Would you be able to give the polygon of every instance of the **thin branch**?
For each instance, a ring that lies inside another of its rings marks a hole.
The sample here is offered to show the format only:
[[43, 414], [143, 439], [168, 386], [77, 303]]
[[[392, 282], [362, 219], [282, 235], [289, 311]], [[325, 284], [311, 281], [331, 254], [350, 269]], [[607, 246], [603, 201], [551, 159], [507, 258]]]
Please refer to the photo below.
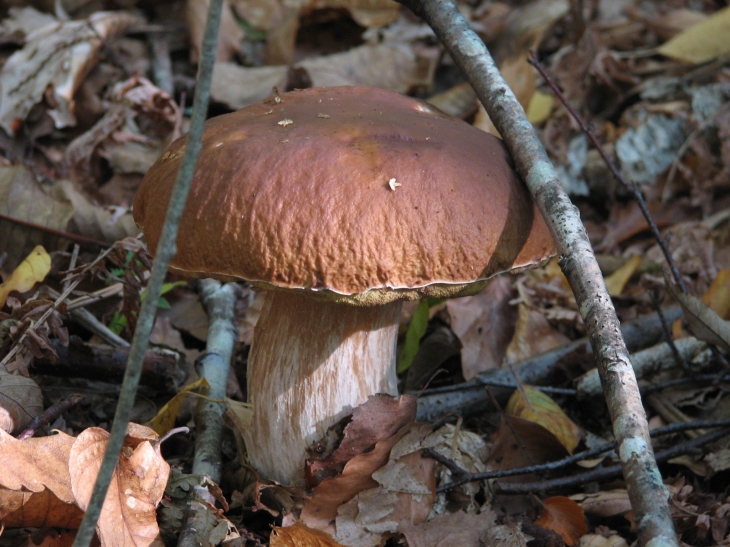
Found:
[[683, 293], [687, 293], [688, 289], [671, 254], [666, 240], [661, 234], [648, 209], [645, 199], [635, 182], [630, 183], [625, 179], [616, 166], [608, 157], [596, 135], [574, 108], [570, 105], [567, 99], [539, 61], [534, 51], [530, 51], [532, 57], [526, 61], [537, 70], [584, 132], [598, 152], [615, 179], [630, 192], [637, 203], [662, 251], [675, 281], [680, 287]]
[[630, 499], [636, 518], [639, 545], [674, 547], [678, 545], [668, 505], [668, 493], [654, 459], [646, 417], [628, 351], [620, 333], [620, 325], [577, 209], [566, 194], [541, 142], [517, 99], [505, 81], [486, 47], [453, 2], [444, 0], [398, 0], [427, 21], [471, 84], [503, 139], [515, 162], [516, 169], [528, 186], [557, 244], [560, 255], [559, 263], [572, 288], [595, 354], [602, 381]]
[[211, 0], [203, 39], [196, 91], [191, 122], [186, 144], [176, 182], [173, 188], [147, 290], [147, 297], [142, 304], [114, 420], [92, 496], [72, 547], [89, 547], [123, 443], [132, 409], [146, 349], [156, 313], [157, 305], [168, 266], [176, 251], [176, 239], [180, 220], [191, 183], [201, 146], [201, 140], [210, 94], [210, 88], [217, 44], [217, 31], [221, 15], [223, 0]]
[[52, 423], [62, 414], [69, 409], [83, 401], [86, 397], [84, 395], [73, 393], [67, 398], [51, 406], [42, 413], [34, 418], [30, 423], [18, 436], [18, 440], [24, 440], [34, 436], [38, 429]]
[[[439, 487], [436, 492], [443, 492], [471, 482], [528, 474], [549, 472], [564, 468], [580, 461], [594, 458], [609, 451], [615, 450], [615, 443], [606, 443], [598, 447], [575, 454], [559, 460], [542, 464], [517, 468], [499, 470], [480, 473], [469, 473], [451, 460], [430, 449], [424, 449], [423, 457], [433, 458], [447, 467], [452, 473], [455, 480]], [[720, 419], [677, 423], [651, 430], [651, 438], [696, 429], [730, 426], [730, 419]]]
[[38, 320], [28, 328], [0, 363], [0, 367], [5, 367], [7, 364], [20, 350], [24, 341], [27, 337], [29, 332], [34, 331], [46, 321], [50, 316], [81, 282], [87, 273], [110, 253], [113, 247], [109, 247], [101, 253], [95, 260], [84, 267], [75, 281], [69, 284], [66, 289], [54, 302]]
[[[551, 490], [559, 488], [573, 487], [587, 484], [591, 482], [606, 480], [620, 475], [622, 471], [621, 465], [614, 465], [608, 467], [595, 469], [591, 471], [567, 477], [529, 483], [514, 483], [496, 482], [496, 488], [501, 493], [525, 493]], [[668, 460], [693, 451], [704, 445], [730, 435], [730, 429], [724, 428], [676, 445], [669, 449], [656, 453], [656, 459], [659, 463]]]
[[96, 240], [77, 234], [76, 234], [26, 221], [7, 215], [0, 213], [0, 219], [4, 220], [23, 226], [65, 238], [83, 245], [91, 246], [103, 249], [110, 247], [110, 244]]

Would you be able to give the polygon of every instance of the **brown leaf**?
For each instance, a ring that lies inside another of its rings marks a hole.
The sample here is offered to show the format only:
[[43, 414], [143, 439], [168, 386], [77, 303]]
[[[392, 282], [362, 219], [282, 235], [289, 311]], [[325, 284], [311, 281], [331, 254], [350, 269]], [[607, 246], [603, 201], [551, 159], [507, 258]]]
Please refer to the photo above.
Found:
[[483, 371], [501, 366], [508, 345], [514, 334], [514, 325], [517, 318], [517, 308], [508, 303], [513, 296], [512, 284], [507, 276], [498, 276], [490, 282], [488, 286], [477, 295], [447, 301], [447, 308], [451, 321], [451, 328], [461, 342], [462, 372], [466, 381]]
[[305, 524], [320, 529], [334, 531], [332, 527], [337, 516], [339, 506], [351, 499], [358, 493], [368, 489], [376, 488], [378, 484], [372, 477], [373, 473], [388, 461], [391, 449], [407, 432], [411, 424], [407, 424], [399, 429], [395, 434], [388, 438], [377, 442], [372, 450], [358, 455], [348, 461], [340, 475], [324, 480], [312, 490], [312, 497], [306, 501], [301, 514], [301, 519]]
[[523, 386], [523, 388], [514, 391], [508, 402], [505, 413], [537, 423], [555, 435], [556, 437], [571, 454], [583, 436], [581, 428], [576, 425], [549, 396], [534, 386]]
[[438, 515], [429, 521], [418, 525], [407, 524], [399, 529], [404, 535], [407, 541], [408, 547], [482, 547], [480, 540], [485, 532], [495, 524], [496, 516], [494, 512], [490, 511], [483, 512], [477, 515], [460, 511], [456, 513], [446, 513]]
[[9, 433], [18, 433], [29, 424], [32, 419], [43, 411], [43, 397], [41, 389], [33, 379], [22, 375], [11, 374], [0, 368], [0, 429]]
[[[73, 214], [73, 206], [64, 200], [52, 196], [43, 185], [39, 184], [32, 173], [24, 166], [18, 165], [11, 167], [0, 167], [0, 213], [22, 221], [31, 222], [51, 228], [65, 230]], [[41, 244], [49, 251], [65, 249], [68, 244], [67, 239], [23, 227], [11, 221], [0, 220], [0, 241], [13, 243], [9, 245], [4, 245], [3, 250], [8, 253], [2, 268], [13, 270], [35, 246]]]
[[[494, 439], [494, 446], [487, 462], [488, 468], [494, 470], [509, 469], [540, 464], [560, 459], [568, 455], [567, 450], [552, 433], [540, 425], [524, 419], [504, 414], [501, 419], [499, 428]], [[531, 480], [529, 476], [523, 475], [514, 478], [519, 481]]]
[[47, 489], [37, 492], [11, 490], [0, 488], [0, 519], [5, 526], [10, 528], [29, 527], [53, 527], [74, 529], [78, 528], [83, 517], [83, 512], [74, 503], [70, 503], [60, 500], [54, 493]]
[[566, 344], [570, 342], [569, 338], [558, 331], [551, 326], [541, 311], [531, 309], [524, 304], [520, 302], [517, 322], [515, 328], [515, 333], [506, 350], [506, 356], [513, 363], [521, 361], [535, 355]]
[[330, 535], [318, 530], [307, 527], [302, 521], [297, 521], [294, 525], [284, 528], [278, 527], [274, 527], [270, 539], [270, 547], [343, 547], [341, 544], [336, 542]]
[[[125, 445], [111, 481], [97, 528], [102, 547], [142, 547], [152, 545], [162, 547], [156, 516], [156, 507], [163, 495], [170, 469], [159, 453], [159, 442], [154, 448], [150, 440], [156, 440], [157, 436], [151, 429], [131, 423]], [[89, 428], [81, 433], [71, 449], [69, 466], [72, 488], [78, 505], [85, 510], [89, 502], [109, 436], [108, 432], [99, 428]]]
[[342, 472], [347, 462], [356, 456], [370, 451], [378, 442], [389, 439], [398, 433], [401, 429], [415, 420], [416, 408], [416, 397], [403, 395], [396, 399], [389, 395], [379, 394], [370, 397], [367, 401], [353, 410], [352, 415], [352, 420], [344, 429], [343, 438], [339, 446], [332, 453], [322, 460], [307, 460], [307, 476], [310, 487], [316, 486], [326, 478], [334, 476]]
[[555, 496], [543, 500], [543, 512], [535, 522], [538, 525], [561, 534], [567, 546], [572, 546], [578, 543], [581, 537], [587, 533], [588, 527], [585, 521], [585, 516], [582, 508], [575, 502], [569, 498], [562, 496]]
[[74, 497], [71, 487], [68, 467], [71, 448], [74, 442], [74, 438], [62, 433], [40, 438], [31, 438], [21, 441], [0, 430], [0, 485], [10, 490], [24, 490], [37, 493], [47, 489], [54, 493], [57, 498], [66, 503], [74, 503]]
[[688, 294], [682, 293], [676, 285], [668, 279], [667, 285], [668, 289], [681, 305], [692, 332], [697, 338], [706, 342], [717, 346], [725, 351], [730, 351], [730, 322], [726, 321], [719, 317], [717, 313], [708, 306], [698, 299]]

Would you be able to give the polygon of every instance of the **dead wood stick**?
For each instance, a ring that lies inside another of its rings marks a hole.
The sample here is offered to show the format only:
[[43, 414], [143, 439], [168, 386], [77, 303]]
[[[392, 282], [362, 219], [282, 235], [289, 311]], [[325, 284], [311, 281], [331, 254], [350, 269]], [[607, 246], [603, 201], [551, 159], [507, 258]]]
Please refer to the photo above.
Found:
[[619, 321], [577, 209], [567, 196], [541, 142], [517, 99], [504, 80], [488, 50], [453, 2], [444, 0], [399, 0], [429, 24], [471, 84], [505, 142], [515, 162], [515, 167], [527, 184], [556, 241], [560, 258], [559, 263], [572, 288], [593, 347], [605, 394], [632, 507], [636, 516], [639, 544], [655, 547], [674, 547], [678, 545], [668, 505], [668, 493], [658, 469], [650, 442], [648, 424], [626, 346], [621, 336]]
[[[71, 337], [68, 346], [64, 347], [58, 340], [52, 340], [51, 345], [57, 356], [55, 360], [41, 358], [34, 360], [33, 367], [34, 373], [47, 374], [66, 377], [79, 377], [110, 382], [121, 382], [124, 374], [129, 353], [129, 348], [117, 348], [96, 344], [87, 344], [75, 337]], [[142, 384], [171, 393], [175, 392], [181, 387], [186, 375], [182, 362], [181, 355], [172, 350], [151, 346], [145, 353], [141, 379]]]
[[[495, 410], [483, 388], [485, 384], [499, 383], [514, 384], [514, 377], [510, 371], [502, 368], [487, 371], [468, 382], [454, 386], [425, 390], [418, 400], [418, 421], [434, 422], [448, 414], [456, 414], [464, 417], [483, 412]], [[583, 338], [527, 359], [515, 365], [515, 371], [523, 384], [540, 386], [551, 383], [556, 377], [558, 372], [556, 365], [565, 356], [578, 352], [590, 353], [590, 344], [588, 338]], [[623, 326], [621, 330], [629, 351], [633, 352], [656, 343], [662, 336], [663, 331], [659, 315], [654, 313], [639, 318]], [[514, 388], [503, 389], [493, 387], [492, 392], [498, 402], [505, 405]], [[663, 310], [665, 318], [670, 322], [682, 316], [681, 306], [675, 305]]]

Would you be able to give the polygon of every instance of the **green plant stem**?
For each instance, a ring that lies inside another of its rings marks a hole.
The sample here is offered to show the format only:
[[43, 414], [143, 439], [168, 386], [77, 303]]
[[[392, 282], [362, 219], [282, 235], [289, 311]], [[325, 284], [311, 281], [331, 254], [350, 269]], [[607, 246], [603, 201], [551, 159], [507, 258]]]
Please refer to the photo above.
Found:
[[204, 36], [190, 128], [180, 168], [170, 200], [147, 290], [149, 296], [142, 304], [135, 334], [130, 350], [129, 357], [109, 440], [92, 496], [72, 547], [86, 547], [90, 545], [114, 469], [118, 461], [129, 421], [141, 373], [142, 366], [168, 265], [176, 252], [176, 241], [179, 224], [201, 147], [201, 139], [209, 101], [213, 67], [217, 45], [217, 33], [222, 10], [223, 0], [211, 0]]

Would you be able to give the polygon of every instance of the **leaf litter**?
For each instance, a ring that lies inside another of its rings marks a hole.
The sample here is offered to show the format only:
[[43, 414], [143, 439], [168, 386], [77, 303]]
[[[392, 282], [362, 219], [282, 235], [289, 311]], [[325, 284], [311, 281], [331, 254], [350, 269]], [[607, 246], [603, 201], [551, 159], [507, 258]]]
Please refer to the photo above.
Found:
[[[590, 495], [577, 486], [537, 493], [542, 499], [500, 493], [499, 484], [576, 477], [593, 461], [614, 462], [610, 451], [584, 460], [585, 467], [539, 468], [585, 450], [592, 438], [612, 438], [606, 406], [582, 376], [594, 366], [590, 355], [570, 354], [551, 364], [550, 387], [564, 390], [551, 396], [513, 379], [512, 401], [487, 380], [494, 371], [519, 370], [585, 334], [570, 288], [555, 260], [540, 269], [498, 278], [478, 295], [405, 312], [401, 328], [403, 390], [446, 389], [456, 393], [490, 393], [505, 409], [470, 407], [435, 424], [416, 422], [421, 403], [409, 395], [376, 397], [362, 405], [310, 449], [308, 490], [276, 484], [247, 466], [239, 431], [251, 420], [244, 403], [245, 364], [261, 302], [251, 290], [236, 308], [239, 331], [227, 402], [232, 439], [225, 450], [226, 475], [220, 486], [176, 470], [168, 483], [168, 461], [185, 470], [192, 439], [180, 434], [162, 459], [156, 434], [139, 429], [130, 436], [116, 473], [118, 503], [108, 506], [98, 531], [101, 545], [175, 542], [192, 492], [205, 492], [207, 543], [255, 546], [465, 545], [629, 545], [636, 537], [624, 482], [618, 477], [593, 481]], [[0, 368], [1, 477], [0, 519], [8, 534], [20, 534], [26, 544], [58, 545], [78, 523], [113, 414], [116, 386], [78, 375], [69, 378], [33, 372], [72, 339], [77, 350], [100, 344], [122, 352], [133, 333], [151, 262], [138, 241], [129, 208], [143, 173], [176, 136], [186, 131], [207, 3], [168, 0], [149, 6], [127, 1], [102, 12], [94, 2], [62, 2], [53, 13], [41, 2], [2, 11], [0, 89], [0, 290], [8, 300], [0, 310], [0, 359], [23, 339], [22, 348]], [[729, 419], [724, 355], [730, 348], [730, 223], [730, 76], [727, 65], [728, 8], [717, 2], [593, 2], [579, 10], [564, 0], [517, 2], [458, 1], [459, 7], [490, 49], [533, 122], [584, 220], [623, 324], [655, 311], [653, 294], [664, 307], [679, 300], [685, 316], [667, 327], [695, 377], [686, 379], [669, 346], [645, 347], [637, 362], [657, 364], [640, 370], [651, 425]], [[418, 96], [484, 130], [495, 131], [482, 107], [428, 27], [390, 0], [231, 0], [225, 3], [213, 83], [211, 115], [239, 108], [281, 91], [310, 86], [373, 85]], [[713, 480], [730, 468], [725, 442], [714, 441], [661, 467], [672, 498], [674, 524], [684, 544], [727, 544], [730, 501]], [[205, 348], [207, 321], [192, 287], [171, 276], [156, 325], [154, 342], [175, 353], [189, 385], [197, 386], [194, 362]], [[684, 294], [662, 274], [667, 262], [635, 204], [617, 184], [549, 87], [525, 61], [530, 48], [597, 134], [608, 154], [640, 188], [690, 292]], [[87, 400], [37, 429], [39, 437], [21, 441], [10, 437], [72, 390], [89, 392]], [[114, 252], [86, 272], [70, 299], [87, 298], [79, 314], [59, 304], [42, 324], [38, 320], [104, 245], [122, 240]], [[133, 412], [139, 422], [150, 422], [174, 395], [144, 386]], [[191, 422], [191, 403], [175, 399], [164, 413], [164, 429]], [[532, 474], [476, 480], [451, 488], [449, 484], [466, 476], [537, 465]], [[674, 433], [653, 440], [656, 453], [712, 429], [698, 424], [696, 432]], [[43, 260], [26, 275], [28, 255]]]

